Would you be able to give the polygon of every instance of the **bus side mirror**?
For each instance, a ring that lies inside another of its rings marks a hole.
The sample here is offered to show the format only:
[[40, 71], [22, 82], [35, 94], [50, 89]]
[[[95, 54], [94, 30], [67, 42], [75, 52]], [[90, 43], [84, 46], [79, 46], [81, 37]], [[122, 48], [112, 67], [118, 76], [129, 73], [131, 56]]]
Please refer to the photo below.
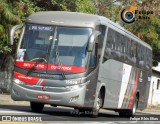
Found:
[[11, 45], [13, 45], [14, 41], [14, 35], [15, 31], [23, 27], [23, 24], [21, 24], [13, 26], [11, 30], [10, 29], [9, 37]]
[[87, 50], [88, 52], [92, 52], [94, 45], [96, 41], [95, 40], [97, 37], [98, 36], [101, 34], [99, 31], [94, 31], [96, 32], [93, 32], [89, 39], [88, 46], [87, 45]]

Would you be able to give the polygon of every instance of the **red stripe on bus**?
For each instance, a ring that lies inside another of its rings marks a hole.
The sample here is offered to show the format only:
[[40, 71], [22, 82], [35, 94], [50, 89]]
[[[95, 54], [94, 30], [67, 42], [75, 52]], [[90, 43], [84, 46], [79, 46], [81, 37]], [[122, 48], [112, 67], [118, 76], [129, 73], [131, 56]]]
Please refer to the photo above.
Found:
[[44, 86], [44, 85], [46, 82], [46, 80], [42, 80], [44, 81], [40, 84], [40, 86]]
[[32, 76], [27, 76], [18, 72], [14, 72], [14, 76], [17, 80], [18, 79], [23, 82], [30, 85], [36, 85], [39, 79], [40, 78], [30, 77]]
[[[17, 61], [16, 60], [15, 65], [21, 68], [28, 69], [32, 68], [34, 66], [35, 62], [27, 62]], [[36, 65], [38, 66], [35, 67], [36, 70], [46, 70], [47, 68], [47, 64], [40, 63]]]
[[[41, 70], [56, 71], [61, 71], [75, 73], [85, 72], [86, 70], [86, 68], [77, 66], [64, 65], [52, 64], [48, 64], [48, 68], [47, 69], [47, 64], [39, 63], [38, 65], [37, 63], [36, 70]], [[15, 65], [21, 68], [28, 69], [32, 68], [35, 63], [36, 62], [26, 62], [16, 61]]]
[[51, 71], [59, 71], [70, 72], [77, 73], [84, 72], [87, 70], [83, 67], [74, 66], [66, 65], [62, 65], [52, 64], [48, 64], [48, 70]]
[[132, 107], [133, 102], [135, 94], [137, 88], [138, 80], [138, 70], [136, 73], [136, 78], [132, 92], [128, 106], [129, 109], [133, 108]]

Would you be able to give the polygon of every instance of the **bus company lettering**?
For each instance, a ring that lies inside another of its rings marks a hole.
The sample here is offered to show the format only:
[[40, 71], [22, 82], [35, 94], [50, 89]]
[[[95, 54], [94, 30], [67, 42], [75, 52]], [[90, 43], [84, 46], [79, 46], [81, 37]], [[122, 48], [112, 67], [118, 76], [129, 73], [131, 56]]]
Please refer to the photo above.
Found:
[[74, 85], [78, 84], [78, 81], [76, 80], [66, 80], [66, 84], [70, 85]]
[[30, 67], [28, 68], [32, 67], [31, 64], [27, 63], [24, 63], [23, 66], [26, 67]]
[[[34, 66], [34, 64], [30, 63], [25, 63], [24, 62], [23, 67], [28, 68], [30, 68]], [[45, 69], [45, 65], [43, 64], [38, 64], [37, 63], [36, 68], [41, 69]]]
[[74, 72], [76, 73], [83, 72], [86, 70], [84, 67], [72, 66], [64, 65], [52, 64], [48, 64], [40, 63], [36, 64], [35, 62], [28, 62], [16, 61], [15, 65], [16, 63], [16, 67], [17, 66], [21, 68], [25, 68], [29, 69], [33, 67], [33, 66], [37, 66], [34, 68], [37, 70], [44, 70], [55, 71], [59, 71]]
[[32, 80], [33, 78], [32, 77], [24, 76], [21, 75], [17, 77], [20, 79], [27, 79]]
[[66, 66], [61, 66], [51, 65], [51, 69], [56, 70], [66, 70], [71, 71], [72, 69], [72, 67]]
[[50, 26], [32, 26], [28, 29], [33, 30], [37, 30], [48, 31], [52, 31], [54, 29]]

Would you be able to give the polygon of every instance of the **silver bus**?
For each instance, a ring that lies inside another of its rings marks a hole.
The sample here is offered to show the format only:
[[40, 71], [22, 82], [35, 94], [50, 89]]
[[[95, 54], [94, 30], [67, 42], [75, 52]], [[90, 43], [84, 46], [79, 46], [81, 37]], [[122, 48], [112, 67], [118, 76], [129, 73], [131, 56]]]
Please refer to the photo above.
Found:
[[152, 60], [152, 50], [150, 46], [131, 33], [115, 23], [104, 17], [96, 15], [87, 14], [72, 12], [58, 12], [60, 11], [53, 12], [38, 12], [31, 15], [27, 18], [24, 24], [17, 25], [12, 28], [10, 32], [10, 40], [12, 45], [14, 41], [14, 33], [19, 29], [23, 29], [19, 39], [14, 67], [14, 73], [11, 94], [12, 99], [18, 101], [30, 101], [31, 109], [36, 112], [39, 112], [43, 110], [45, 104], [49, 104], [53, 106], [65, 106], [74, 108], [84, 112], [89, 111], [92, 116], [97, 118], [100, 108], [107, 109], [115, 111], [124, 116], [133, 116], [137, 109], [144, 110], [147, 105], [151, 76]]

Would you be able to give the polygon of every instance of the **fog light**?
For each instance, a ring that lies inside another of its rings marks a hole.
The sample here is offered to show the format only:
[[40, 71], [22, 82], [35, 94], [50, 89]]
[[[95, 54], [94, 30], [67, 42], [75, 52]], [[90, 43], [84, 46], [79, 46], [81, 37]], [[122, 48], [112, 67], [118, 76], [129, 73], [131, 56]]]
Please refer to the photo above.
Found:
[[70, 102], [74, 102], [77, 101], [78, 97], [79, 99], [79, 94], [78, 96], [71, 97]]

